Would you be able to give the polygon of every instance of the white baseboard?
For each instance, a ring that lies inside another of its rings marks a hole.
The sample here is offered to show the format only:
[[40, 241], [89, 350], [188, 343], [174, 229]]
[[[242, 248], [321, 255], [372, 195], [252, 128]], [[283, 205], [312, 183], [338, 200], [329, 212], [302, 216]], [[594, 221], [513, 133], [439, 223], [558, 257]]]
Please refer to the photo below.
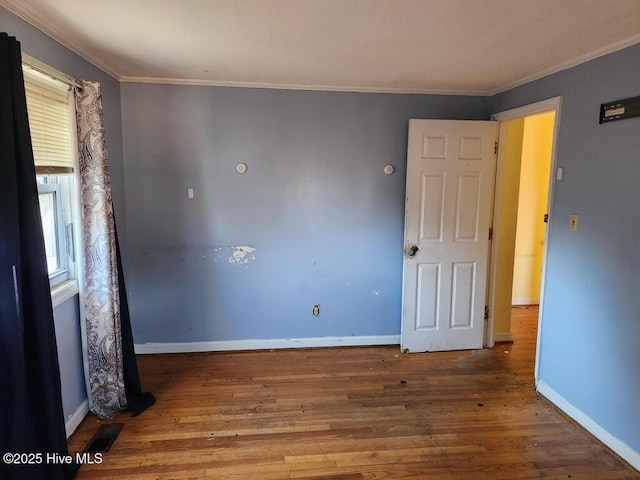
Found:
[[512, 333], [506, 332], [504, 333], [495, 333], [494, 336], [494, 342], [498, 343], [499, 342], [510, 342], [512, 343], [514, 341]]
[[76, 410], [67, 420], [65, 426], [67, 440], [71, 435], [77, 428], [88, 413], [89, 411], [89, 407], [88, 400], [85, 399]]
[[296, 338], [278, 339], [258, 339], [178, 343], [153, 343], [135, 344], [135, 354], [191, 353], [198, 352], [231, 351], [300, 348], [351, 346], [399, 345], [400, 341], [400, 335], [389, 335], [385, 336], [363, 336]]
[[535, 305], [539, 305], [541, 299], [537, 298], [513, 298], [511, 303], [513, 307], [514, 306]]
[[622, 441], [615, 437], [583, 412], [573, 405], [547, 384], [540, 380], [537, 381], [537, 391], [545, 397], [578, 423], [632, 466], [636, 469], [640, 471], [640, 453]]

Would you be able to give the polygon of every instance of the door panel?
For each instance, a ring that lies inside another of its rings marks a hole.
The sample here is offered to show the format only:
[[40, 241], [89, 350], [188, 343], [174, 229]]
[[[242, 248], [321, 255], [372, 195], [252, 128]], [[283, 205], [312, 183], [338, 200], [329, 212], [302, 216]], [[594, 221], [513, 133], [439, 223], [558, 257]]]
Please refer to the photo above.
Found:
[[452, 310], [450, 328], [473, 328], [473, 317], [472, 313], [473, 303], [473, 296], [475, 292], [475, 263], [453, 263], [453, 270], [452, 293]]
[[458, 175], [457, 192], [456, 219], [456, 228], [455, 241], [477, 241], [478, 235], [478, 219], [480, 203], [480, 174], [475, 173], [462, 173]]
[[433, 329], [437, 327], [436, 319], [438, 318], [439, 306], [439, 302], [440, 264], [436, 263], [432, 264], [425, 263], [418, 265], [418, 294], [420, 297], [417, 304], [416, 328], [421, 330], [428, 329]]
[[[442, 241], [444, 210], [445, 173], [440, 172], [438, 173], [423, 173], [422, 178], [421, 203], [420, 241]], [[429, 208], [425, 208], [428, 204]]]
[[491, 212], [496, 157], [494, 152], [497, 133], [497, 122], [463, 121], [411, 120], [409, 128], [403, 295], [402, 348], [411, 351], [430, 351], [481, 348], [483, 343], [485, 294], [488, 250], [488, 234]]
[[446, 159], [447, 154], [446, 150], [447, 146], [447, 134], [442, 134], [440, 135], [424, 135], [422, 149], [423, 153], [422, 158], [427, 159]]

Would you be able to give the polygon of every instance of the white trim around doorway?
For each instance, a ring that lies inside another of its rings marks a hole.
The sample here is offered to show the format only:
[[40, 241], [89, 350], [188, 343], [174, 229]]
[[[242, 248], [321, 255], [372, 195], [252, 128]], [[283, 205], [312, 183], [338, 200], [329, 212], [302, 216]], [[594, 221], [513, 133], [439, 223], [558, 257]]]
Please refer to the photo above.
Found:
[[[505, 149], [501, 148], [504, 137], [504, 123], [513, 120], [529, 116], [554, 111], [555, 116], [549, 177], [549, 187], [547, 211], [551, 214], [552, 210], [557, 164], [556, 158], [557, 150], [557, 143], [561, 114], [562, 97], [555, 97], [494, 114], [491, 119], [500, 122], [498, 154], [496, 172], [496, 183], [494, 198], [500, 198], [504, 176], [506, 158]], [[497, 271], [497, 263], [499, 254], [497, 241], [492, 241], [491, 246], [489, 285], [489, 316], [487, 324], [486, 341], [488, 347], [493, 347], [495, 343], [495, 303], [496, 291], [495, 287]], [[540, 342], [543, 320], [545, 290], [546, 286], [546, 271], [548, 238], [553, 216], [549, 215], [549, 227], [546, 232], [541, 285], [540, 304], [538, 323], [538, 331], [535, 359], [534, 378], [537, 386], [539, 375], [539, 364]], [[501, 207], [500, 202], [494, 202], [493, 218], [494, 222], [494, 231], [498, 231], [496, 223], [500, 221]]]

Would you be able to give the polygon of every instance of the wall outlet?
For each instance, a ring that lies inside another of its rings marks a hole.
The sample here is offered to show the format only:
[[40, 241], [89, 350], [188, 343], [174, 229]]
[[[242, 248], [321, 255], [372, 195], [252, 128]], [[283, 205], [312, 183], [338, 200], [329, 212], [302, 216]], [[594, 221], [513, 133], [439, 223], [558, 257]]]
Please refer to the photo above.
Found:
[[571, 214], [570, 217], [569, 223], [569, 227], [570, 231], [575, 232], [578, 230], [578, 225], [579, 215], [577, 214]]
[[317, 304], [313, 306], [312, 312], [314, 316], [318, 317], [320, 314], [320, 306], [321, 305]]

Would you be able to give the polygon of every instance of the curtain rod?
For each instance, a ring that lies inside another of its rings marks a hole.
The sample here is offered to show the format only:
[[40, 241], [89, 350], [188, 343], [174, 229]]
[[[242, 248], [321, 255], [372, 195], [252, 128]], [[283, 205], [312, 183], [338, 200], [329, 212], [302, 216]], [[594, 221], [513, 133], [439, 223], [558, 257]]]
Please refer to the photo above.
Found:
[[39, 72], [49, 76], [55, 79], [77, 88], [82, 88], [73, 78], [24, 53], [22, 53], [22, 62], [27, 66]]

